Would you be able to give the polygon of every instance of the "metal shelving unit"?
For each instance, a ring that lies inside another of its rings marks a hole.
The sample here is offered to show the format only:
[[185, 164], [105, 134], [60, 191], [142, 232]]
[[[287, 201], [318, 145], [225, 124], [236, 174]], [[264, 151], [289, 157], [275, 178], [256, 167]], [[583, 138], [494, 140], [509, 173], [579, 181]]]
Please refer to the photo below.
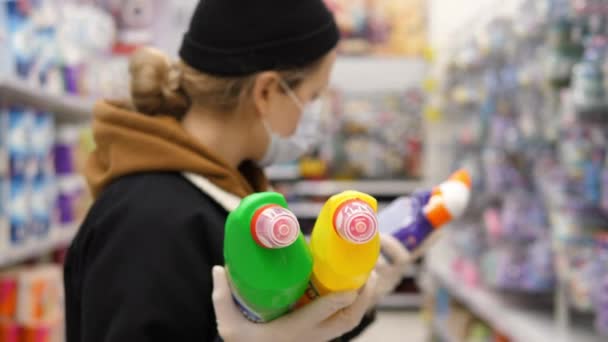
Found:
[[5, 79], [0, 79], [0, 101], [9, 103], [15, 102], [46, 110], [55, 113], [58, 120], [76, 122], [89, 120], [91, 117], [94, 101], [90, 99], [86, 99], [71, 95], [63, 95], [53, 94], [48, 91], [34, 87], [23, 81], [10, 78]]
[[66, 247], [70, 244], [78, 229], [78, 225], [71, 225], [69, 226], [55, 227], [51, 228], [51, 236], [39, 241], [29, 241], [22, 247], [14, 247], [0, 251], [0, 268], [6, 267], [39, 257], [58, 249]]
[[427, 259], [428, 270], [432, 277], [455, 297], [477, 315], [485, 320], [495, 328], [510, 336], [516, 342], [557, 342], [600, 342], [601, 338], [594, 335], [589, 327], [573, 326], [568, 329], [561, 327], [553, 317], [553, 312], [549, 310], [533, 310], [515, 305], [492, 292], [482, 288], [468, 286], [458, 279], [449, 267], [450, 262], [449, 247], [444, 246], [445, 242], [439, 242], [429, 253]]
[[294, 193], [303, 196], [330, 196], [343, 191], [350, 190], [356, 190], [376, 196], [392, 196], [396, 197], [406, 195], [420, 189], [425, 189], [423, 181], [380, 180], [374, 181], [361, 180], [363, 181], [300, 181], [294, 185]]
[[403, 294], [395, 293], [382, 298], [378, 304], [378, 308], [387, 310], [394, 309], [417, 309], [421, 307], [423, 300], [421, 294]]
[[[94, 104], [93, 100], [65, 94], [54, 94], [47, 90], [37, 88], [22, 80], [11, 78], [0, 78], [0, 103], [5, 104], [17, 103], [52, 112], [57, 120], [61, 122], [85, 122], [90, 120]], [[0, 268], [7, 267], [44, 255], [60, 248], [67, 247], [73, 239], [78, 229], [78, 224], [52, 227], [50, 235], [43, 240], [29, 240], [23, 246], [0, 249]]]
[[[324, 203], [320, 202], [295, 202], [289, 204], [289, 208], [298, 218], [303, 219], [316, 219], [318, 216], [322, 208]], [[385, 207], [389, 205], [389, 203], [379, 202], [378, 205], [378, 209], [381, 210]]]

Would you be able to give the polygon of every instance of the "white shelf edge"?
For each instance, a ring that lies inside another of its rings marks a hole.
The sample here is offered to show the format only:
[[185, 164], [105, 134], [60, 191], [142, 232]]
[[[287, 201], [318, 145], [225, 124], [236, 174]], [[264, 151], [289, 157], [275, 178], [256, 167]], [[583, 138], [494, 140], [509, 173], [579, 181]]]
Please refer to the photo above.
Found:
[[425, 182], [422, 180], [363, 180], [359, 181], [300, 181], [295, 184], [294, 189], [295, 194], [303, 196], [330, 196], [348, 190], [354, 190], [378, 196], [401, 196], [406, 195], [420, 189], [424, 189]]
[[428, 269], [431, 275], [448, 290], [448, 292], [458, 299], [473, 312], [490, 323], [493, 327], [508, 335], [516, 342], [544, 342], [569, 342], [573, 341], [580, 342], [599, 342], [601, 338], [584, 329], [575, 327], [568, 333], [563, 332], [555, 325], [551, 311], [544, 315], [523, 309], [502, 300], [491, 292], [481, 288], [472, 288], [465, 285], [455, 277], [449, 266], [449, 258], [442, 256], [449, 247], [437, 245], [429, 254], [428, 263]]
[[39, 241], [28, 241], [25, 246], [9, 249], [0, 254], [0, 268], [11, 266], [27, 260], [38, 257], [51, 252], [59, 248], [68, 246], [76, 235], [78, 229], [78, 225], [70, 225], [66, 226], [58, 226], [51, 228], [50, 236], [47, 239]]
[[[323, 202], [302, 201], [298, 202], [289, 202], [289, 208], [298, 218], [303, 219], [316, 219], [318, 216], [324, 204]], [[390, 203], [380, 202], [378, 204], [378, 210], [381, 210], [385, 207]]]
[[279, 182], [291, 181], [295, 181], [299, 180], [301, 176], [299, 166], [297, 165], [277, 165], [271, 166], [266, 168], [265, 171], [267, 176], [270, 181]]
[[405, 294], [395, 293], [384, 297], [378, 304], [378, 309], [417, 309], [421, 307], [423, 300], [421, 294]]
[[12, 103], [16, 102], [16, 104], [29, 106], [55, 114], [59, 120], [68, 121], [83, 121], [91, 118], [94, 101], [90, 99], [83, 98], [72, 95], [61, 95], [53, 94], [45, 90], [34, 87], [21, 80], [17, 80], [8, 78], [10, 79], [0, 79], [0, 99], [4, 102]]

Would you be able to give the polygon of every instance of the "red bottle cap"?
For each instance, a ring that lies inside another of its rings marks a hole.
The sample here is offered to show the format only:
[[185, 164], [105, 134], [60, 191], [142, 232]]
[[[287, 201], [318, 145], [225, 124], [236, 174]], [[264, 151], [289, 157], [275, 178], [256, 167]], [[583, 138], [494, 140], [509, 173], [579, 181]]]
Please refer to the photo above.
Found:
[[253, 217], [251, 224], [251, 233], [253, 238], [257, 244], [265, 248], [282, 248], [292, 245], [297, 239], [300, 232], [300, 227], [297, 219], [291, 211], [278, 205], [268, 205], [257, 210]]
[[378, 225], [376, 213], [365, 201], [359, 200], [351, 200], [342, 204], [335, 213], [333, 222], [335, 231], [344, 239], [350, 242], [358, 244], [363, 244], [368, 242], [374, 238], [378, 231]]

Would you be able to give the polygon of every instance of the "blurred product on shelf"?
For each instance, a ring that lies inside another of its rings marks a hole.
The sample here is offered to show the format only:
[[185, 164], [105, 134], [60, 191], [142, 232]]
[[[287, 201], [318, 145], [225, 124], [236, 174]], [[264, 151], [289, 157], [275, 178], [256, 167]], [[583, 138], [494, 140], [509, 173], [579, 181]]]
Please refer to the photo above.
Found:
[[322, 127], [323, 137], [317, 149], [297, 162], [281, 165], [274, 165], [269, 176], [278, 181], [304, 179], [319, 180], [326, 179], [349, 180], [371, 180], [418, 179], [422, 178], [423, 148], [423, 129], [422, 110], [424, 98], [419, 89], [412, 88], [403, 92], [393, 91], [371, 92], [344, 92], [334, 88], [323, 111]]
[[87, 131], [84, 127], [77, 125], [63, 125], [58, 127], [56, 144], [54, 148], [55, 166], [57, 173], [57, 189], [58, 193], [57, 214], [57, 222], [63, 225], [73, 224], [85, 216], [92, 200], [86, 186], [84, 179], [79, 173], [84, 167], [84, 161], [88, 152], [85, 142]]
[[492, 329], [491, 325], [486, 322], [461, 303], [450, 295], [449, 291], [444, 288], [440, 287], [435, 290], [433, 312], [434, 316], [432, 325], [434, 341], [444, 342], [459, 341], [473, 342], [502, 341], [507, 342], [511, 340], [499, 332]]
[[[325, 0], [328, 6], [334, 13], [343, 37], [340, 47], [340, 51], [345, 54], [358, 55], [365, 54], [422, 57], [427, 47], [427, 6], [424, 0], [380, 0], [362, 1], [340, 0]], [[402, 18], [409, 18], [403, 21]]]
[[116, 23], [117, 37], [113, 51], [118, 54], [132, 53], [137, 47], [149, 44], [153, 42], [153, 34], [154, 36], [153, 24], [159, 12], [158, 9], [160, 3], [156, 0], [129, 0], [125, 1], [115, 0], [103, 0], [99, 1], [104, 9], [113, 15]]
[[421, 115], [423, 98], [418, 90], [412, 89], [405, 92], [365, 93], [355, 93], [335, 91], [331, 99], [331, 111], [327, 117], [325, 138], [320, 148], [318, 157], [329, 167], [327, 177], [341, 179], [384, 179], [417, 178], [421, 177], [422, 159], [422, 119]]
[[2, 0], [0, 6], [0, 39], [6, 39], [7, 49], [3, 49], [0, 65], [0, 80], [16, 78], [34, 87], [44, 89], [53, 94], [72, 94], [89, 98], [108, 97], [121, 97], [128, 93], [129, 86], [126, 78], [116, 76], [128, 74], [128, 55], [140, 45], [152, 43], [156, 30], [154, 17], [160, 5], [155, 1], [125, 1], [103, 0], [88, 2], [69, 0], [46, 0], [42, 1], [20, 0]]
[[604, 75], [601, 63], [601, 58], [603, 58], [606, 42], [606, 37], [597, 37], [590, 41], [586, 49], [585, 56], [580, 62], [575, 65], [573, 72], [573, 83], [572, 88], [574, 104], [578, 113], [590, 115], [594, 113], [605, 113], [608, 109], [608, 104], [606, 101], [606, 93]]
[[244, 316], [254, 322], [261, 323], [273, 320], [288, 312], [303, 295], [309, 283], [313, 265], [313, 258], [301, 231], [296, 217], [288, 210], [285, 198], [277, 193], [258, 193], [244, 198], [236, 209], [230, 213], [225, 224], [226, 230], [224, 242], [224, 251], [226, 268], [235, 300]]
[[50, 342], [60, 342], [64, 340], [63, 327], [64, 323], [63, 308], [63, 277], [60, 265], [51, 264], [29, 267], [22, 267], [0, 272], [0, 341], [12, 342], [23, 341]]
[[593, 274], [596, 279], [593, 280], [593, 290], [594, 306], [597, 314], [595, 322], [595, 326], [602, 336], [608, 336], [608, 234], [604, 234], [597, 237], [596, 252], [597, 255], [594, 261], [594, 269]]
[[443, 82], [439, 87], [445, 111], [451, 113], [462, 128], [457, 128], [453, 154], [456, 167], [467, 167], [478, 181], [472, 185], [476, 195], [463, 223], [450, 234], [456, 252], [451, 263], [463, 282], [475, 286], [485, 286], [501, 293], [507, 292], [518, 298], [527, 298], [526, 293], [542, 295], [560, 287], [557, 296], [567, 298], [556, 302], [559, 311], [569, 313], [563, 302], [580, 311], [595, 313], [598, 333], [605, 331], [602, 281], [606, 274], [606, 260], [601, 257], [602, 240], [608, 229], [606, 205], [608, 126], [608, 104], [605, 100], [608, 64], [606, 27], [608, 16], [605, 5], [598, 1], [524, 0], [513, 19], [498, 18], [489, 21], [480, 34], [462, 42], [449, 56]]
[[[65, 135], [66, 128], [62, 126], [56, 127], [53, 113], [35, 111], [24, 106], [12, 105], [0, 108], [0, 165], [4, 165], [0, 173], [0, 239], [2, 254], [24, 250], [31, 246], [54, 239], [63, 240], [61, 237], [82, 218], [90, 203], [83, 179], [77, 174], [78, 170], [75, 162], [77, 158], [83, 159], [84, 152], [78, 149], [85, 144], [77, 141], [82, 130], [78, 125], [71, 128], [76, 139], [70, 142], [71, 150], [66, 143]], [[72, 196], [66, 205], [66, 199], [68, 193]]]
[[570, 84], [573, 67], [579, 60], [583, 51], [581, 39], [576, 39], [573, 31], [577, 28], [574, 24], [568, 17], [561, 17], [553, 22], [547, 35], [547, 44], [551, 50], [550, 54], [547, 56], [546, 65], [546, 76], [552, 86], [556, 88], [561, 88], [568, 87]]

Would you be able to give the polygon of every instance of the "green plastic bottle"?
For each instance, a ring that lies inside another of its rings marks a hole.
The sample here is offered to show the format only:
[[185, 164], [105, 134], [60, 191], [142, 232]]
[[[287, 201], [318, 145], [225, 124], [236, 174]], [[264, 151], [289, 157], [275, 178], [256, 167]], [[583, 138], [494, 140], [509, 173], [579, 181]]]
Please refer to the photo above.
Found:
[[224, 254], [226, 268], [235, 301], [245, 316], [252, 321], [260, 323], [267, 322], [279, 317], [289, 311], [306, 290], [313, 267], [313, 259], [308, 246], [301, 232], [298, 221], [294, 214], [287, 209], [287, 202], [281, 194], [270, 192], [252, 194], [243, 199], [235, 211], [230, 213], [225, 224]]

